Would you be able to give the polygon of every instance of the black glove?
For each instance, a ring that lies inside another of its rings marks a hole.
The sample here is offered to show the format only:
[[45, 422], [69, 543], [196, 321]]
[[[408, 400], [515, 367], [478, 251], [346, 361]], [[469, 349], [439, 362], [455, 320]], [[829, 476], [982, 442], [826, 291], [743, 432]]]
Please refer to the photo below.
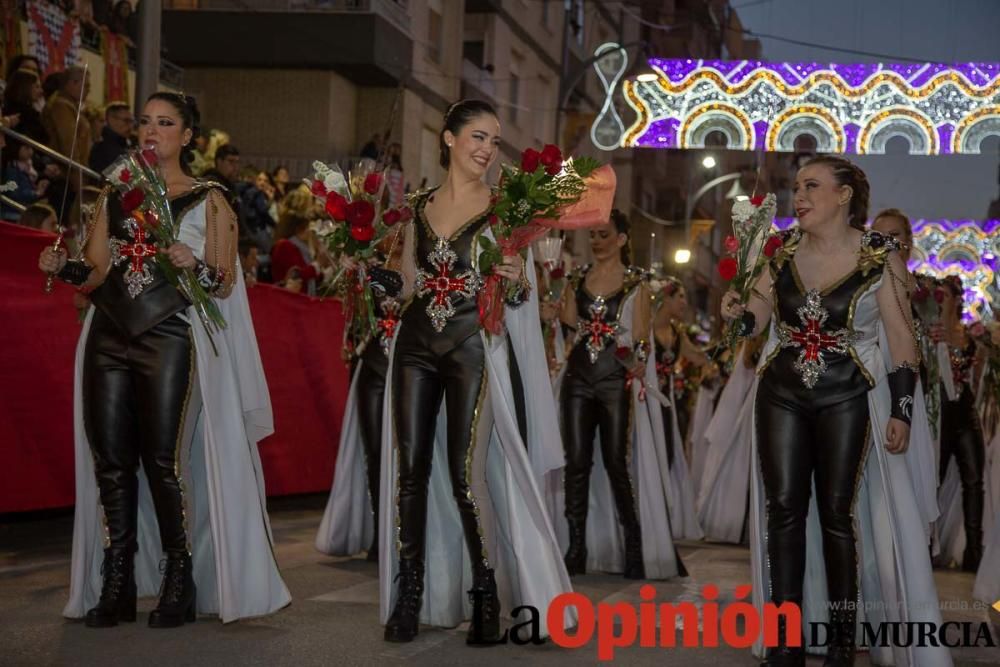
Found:
[[733, 323], [738, 337], [748, 337], [752, 335], [756, 326], [756, 319], [755, 315], [752, 311], [746, 310], [740, 318]]

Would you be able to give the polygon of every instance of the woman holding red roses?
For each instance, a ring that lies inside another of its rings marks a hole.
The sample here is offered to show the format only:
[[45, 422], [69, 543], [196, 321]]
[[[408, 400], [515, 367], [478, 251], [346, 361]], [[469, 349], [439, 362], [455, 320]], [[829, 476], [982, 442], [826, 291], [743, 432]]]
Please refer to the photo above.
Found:
[[[537, 312], [533, 273], [519, 254], [502, 258], [493, 271], [507, 282], [503, 323], [508, 335], [488, 334], [482, 326], [477, 298], [488, 278], [479, 271], [480, 240], [492, 238], [490, 222], [494, 194], [483, 181], [498, 152], [500, 129], [495, 110], [485, 102], [467, 99], [449, 107], [440, 136], [441, 164], [448, 171], [442, 185], [411, 197], [414, 221], [405, 228], [402, 272], [409, 301], [392, 344], [385, 396], [380, 503], [380, 609], [387, 641], [410, 642], [417, 635], [419, 622], [452, 627], [467, 619], [466, 589], [481, 621], [470, 628], [469, 642], [499, 638], [501, 606], [531, 604], [544, 612], [552, 598], [571, 589], [538, 488], [544, 474], [561, 466], [560, 445]], [[522, 390], [538, 397], [526, 406], [525, 423], [518, 423], [515, 395]], [[513, 386], [511, 369], [516, 361], [524, 387]]]
[[[39, 260], [40, 269], [87, 290], [92, 303], [78, 344], [75, 399], [76, 497], [70, 599], [63, 613], [69, 618], [85, 618], [87, 627], [108, 627], [136, 619], [136, 597], [160, 593], [159, 603], [147, 619], [151, 627], [170, 628], [195, 620], [196, 612], [216, 613], [225, 621], [275, 612], [290, 601], [272, 552], [256, 443], [272, 431], [270, 406], [237, 258], [236, 220], [219, 185], [194, 180], [187, 171], [188, 148], [199, 128], [195, 100], [169, 92], [151, 95], [139, 119], [139, 139], [148, 163], [158, 163], [173, 215], [179, 224], [178, 242], [165, 249], [153, 245], [150, 227], [156, 220], [135, 211], [141, 196], [120, 197], [108, 188], [99, 200], [83, 246], [83, 259], [67, 260], [65, 253], [46, 248]], [[174, 267], [190, 268], [218, 307], [228, 327], [212, 336], [185, 297], [171, 284], [153, 255], [163, 252]], [[132, 174], [114, 165], [109, 177], [126, 184]]]
[[[620, 211], [614, 210], [608, 223], [592, 229], [589, 236], [595, 264], [575, 270], [563, 295], [562, 324], [575, 332], [558, 385], [562, 434], [566, 460], [563, 495], [568, 544], [564, 559], [569, 574], [583, 574], [587, 569], [620, 572], [628, 579], [666, 579], [686, 573], [673, 544], [670, 507], [679, 506], [670, 478], [662, 417], [657, 400], [655, 360], [651, 352], [650, 293], [646, 274], [629, 264], [629, 221]], [[596, 474], [594, 470], [595, 448], [601, 449]], [[560, 509], [557, 495], [556, 515]]]
[[[911, 324], [906, 270], [895, 240], [865, 228], [870, 187], [863, 171], [842, 157], [819, 156], [800, 169], [794, 185], [794, 204], [799, 226], [783, 234], [783, 242], [756, 283], [747, 305], [732, 291], [724, 295], [722, 313], [727, 320], [740, 319], [742, 334], [755, 335], [770, 325], [759, 368], [755, 394], [751, 510], [753, 595], [761, 614], [765, 602], [800, 606], [802, 623], [829, 622], [828, 645], [803, 648], [780, 617], [778, 645], [767, 650], [765, 665], [804, 666], [806, 651], [826, 654], [826, 667], [854, 665], [859, 606], [863, 605], [867, 621], [941, 622], [914, 473], [926, 476], [933, 459], [925, 440], [909, 442], [919, 354]], [[870, 647], [873, 663], [926, 667], [952, 664], [947, 648], [910, 646]], [[822, 545], [807, 545], [807, 534], [822, 536]]]

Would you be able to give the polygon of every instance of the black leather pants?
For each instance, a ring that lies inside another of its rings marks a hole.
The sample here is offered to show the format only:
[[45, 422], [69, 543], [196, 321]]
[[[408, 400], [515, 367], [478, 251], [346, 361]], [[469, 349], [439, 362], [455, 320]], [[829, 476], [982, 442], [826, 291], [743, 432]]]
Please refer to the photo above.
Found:
[[982, 549], [982, 523], [984, 507], [984, 480], [985, 450], [982, 431], [973, 396], [968, 387], [964, 387], [957, 401], [949, 401], [942, 395], [941, 429], [940, 478], [943, 482], [950, 460], [954, 457], [961, 479], [963, 502], [963, 514], [968, 546], [980, 553]]
[[360, 430], [365, 460], [369, 494], [375, 519], [375, 535], [378, 535], [379, 500], [383, 397], [385, 388], [385, 364], [378, 365], [377, 360], [370, 360], [369, 355], [384, 355], [378, 343], [374, 341], [368, 345], [374, 348], [366, 351], [357, 380], [356, 389], [357, 406]]
[[474, 573], [483, 572], [489, 565], [481, 533], [477, 507], [471, 487], [472, 461], [477, 444], [482, 446], [492, 427], [492, 417], [486, 418], [483, 404], [486, 398], [486, 372], [484, 343], [477, 332], [449, 349], [436, 348], [417, 337], [401, 335], [396, 345], [393, 369], [393, 397], [395, 425], [399, 451], [398, 496], [400, 559], [423, 561], [425, 555], [428, 491], [438, 412], [444, 399], [447, 416], [447, 462], [453, 495], [457, 504]]
[[137, 472], [140, 462], [149, 484], [164, 552], [188, 551], [183, 494], [180, 476], [180, 448], [193, 419], [187, 420], [187, 409], [196, 383], [194, 353], [189, 324], [176, 315], [131, 340], [98, 309], [94, 315], [86, 346], [83, 376], [83, 404], [85, 428], [92, 448], [98, 485], [111, 548], [136, 548], [138, 489]]
[[631, 404], [631, 397], [626, 385], [624, 369], [593, 383], [568, 371], [565, 375], [561, 392], [561, 417], [566, 463], [564, 472], [565, 494], [565, 514], [570, 524], [586, 525], [590, 479], [593, 462], [595, 435], [600, 434], [602, 460], [610, 480], [619, 519], [626, 528], [638, 530], [639, 525], [633, 487], [628, 468]]
[[786, 394], [778, 395], [769, 388], [766, 374], [759, 387], [756, 399], [756, 415], [759, 457], [767, 505], [767, 547], [770, 564], [771, 598], [777, 603], [788, 601], [801, 603], [806, 559], [806, 523], [813, 480], [816, 486], [816, 499], [822, 531], [828, 593], [831, 602], [856, 603], [858, 596], [857, 579], [858, 573], [856, 540], [853, 524], [855, 497], [869, 437], [869, 411], [866, 392], [830, 405], [823, 405], [803, 390], [801, 400], [793, 400]]

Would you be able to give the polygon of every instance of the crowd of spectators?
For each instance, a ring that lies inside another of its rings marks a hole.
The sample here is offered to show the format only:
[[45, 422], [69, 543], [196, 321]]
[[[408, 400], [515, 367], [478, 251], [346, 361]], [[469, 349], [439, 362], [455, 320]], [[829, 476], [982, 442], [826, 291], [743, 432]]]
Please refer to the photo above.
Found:
[[[136, 143], [137, 111], [125, 100], [107, 100], [100, 108], [90, 104], [90, 77], [84, 68], [74, 66], [44, 75], [38, 59], [28, 54], [11, 58], [0, 82], [0, 124], [26, 139], [22, 140], [0, 132], [0, 184], [7, 202], [0, 201], [0, 219], [53, 233], [61, 226], [72, 249], [93, 210], [102, 184], [39, 147], [46, 147], [100, 174]], [[285, 165], [267, 171], [243, 163], [241, 153], [223, 130], [208, 130], [197, 134], [190, 169], [193, 176], [223, 185], [239, 222], [239, 254], [248, 283], [271, 282], [294, 291], [312, 294], [333, 271], [330, 261], [318, 246], [310, 225], [324, 214], [308, 186], [293, 177]], [[54, 0], [86, 30], [107, 29], [126, 38], [130, 46], [135, 46], [135, 3], [128, 0]], [[401, 206], [408, 186], [403, 179], [400, 143], [388, 144], [384, 136], [376, 135], [360, 149], [361, 157], [382, 162], [386, 169], [386, 205]]]

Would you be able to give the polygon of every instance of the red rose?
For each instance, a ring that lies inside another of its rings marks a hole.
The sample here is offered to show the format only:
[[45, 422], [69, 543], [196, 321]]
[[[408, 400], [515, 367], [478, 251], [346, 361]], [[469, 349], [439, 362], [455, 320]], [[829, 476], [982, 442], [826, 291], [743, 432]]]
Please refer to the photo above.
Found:
[[736, 253], [739, 248], [739, 242], [737, 238], [732, 235], [728, 235], [724, 240], [724, 247], [727, 252], [732, 253]]
[[317, 197], [324, 198], [327, 196], [328, 192], [323, 182], [319, 180], [313, 180], [311, 187], [311, 191], [313, 195]]
[[365, 192], [370, 195], [376, 195], [381, 188], [382, 180], [381, 174], [375, 172], [368, 174], [364, 181], [363, 187]]
[[522, 153], [521, 168], [524, 172], [533, 173], [537, 170], [540, 162], [541, 154], [537, 151], [531, 148], [528, 148]]
[[751, 197], [750, 201], [753, 206], [757, 207], [762, 204], [764, 200], [764, 196], [760, 195], [755, 196]]
[[488, 223], [491, 227], [495, 226], [500, 223], [499, 222], [499, 217], [494, 214], [490, 214], [488, 218]]
[[158, 156], [154, 149], [145, 149], [141, 151], [141, 155], [144, 161], [151, 167], [155, 167], [158, 163]]
[[550, 273], [550, 277], [554, 280], [562, 279], [565, 275], [565, 270], [563, 266], [559, 265], [552, 269]]
[[778, 249], [780, 249], [783, 245], [782, 238], [776, 235], [772, 235], [767, 240], [763, 249], [763, 252], [766, 257], [772, 257]]
[[370, 225], [364, 226], [358, 226], [352, 225], [350, 228], [349, 233], [354, 240], [363, 243], [367, 243], [373, 239], [375, 232], [374, 227]]
[[725, 281], [731, 281], [736, 275], [738, 271], [738, 265], [736, 259], [732, 257], [723, 257], [718, 264], [718, 271], [721, 278]]
[[407, 222], [413, 219], [413, 211], [408, 207], [403, 207], [399, 209], [400, 215], [400, 222]]
[[119, 178], [122, 183], [127, 184], [131, 181], [132, 175], [129, 169], [125, 168], [120, 173]]
[[159, 224], [159, 220], [157, 214], [153, 211], [149, 211], [145, 213], [144, 218], [145, 223], [151, 228], [156, 228]]
[[326, 198], [325, 210], [332, 219], [338, 221], [342, 221], [346, 219], [346, 215], [348, 203], [344, 197], [338, 193], [334, 192], [329, 192]]
[[125, 193], [121, 198], [121, 203], [122, 209], [125, 214], [129, 214], [141, 205], [145, 199], [145, 194], [140, 188], [134, 188]]
[[540, 161], [545, 167], [548, 174], [553, 176], [559, 173], [562, 169], [563, 159], [561, 151], [558, 146], [548, 144], [544, 146], [540, 156]]
[[383, 223], [387, 226], [392, 226], [400, 222], [401, 218], [401, 214], [399, 210], [395, 209], [389, 209], [383, 214], [382, 219]]
[[628, 359], [631, 353], [631, 349], [627, 346], [617, 346], [615, 352], [615, 356], [620, 360], [624, 361]]
[[369, 202], [365, 200], [354, 201], [347, 205], [346, 218], [352, 227], [364, 227], [371, 226], [375, 215], [375, 210], [373, 205]]
[[946, 297], [946, 294], [944, 289], [940, 287], [936, 287], [933, 293], [933, 297], [935, 301], [939, 304], [943, 303]]
[[924, 303], [930, 296], [930, 292], [925, 286], [921, 285], [914, 292], [911, 298], [913, 302], [920, 303]]

